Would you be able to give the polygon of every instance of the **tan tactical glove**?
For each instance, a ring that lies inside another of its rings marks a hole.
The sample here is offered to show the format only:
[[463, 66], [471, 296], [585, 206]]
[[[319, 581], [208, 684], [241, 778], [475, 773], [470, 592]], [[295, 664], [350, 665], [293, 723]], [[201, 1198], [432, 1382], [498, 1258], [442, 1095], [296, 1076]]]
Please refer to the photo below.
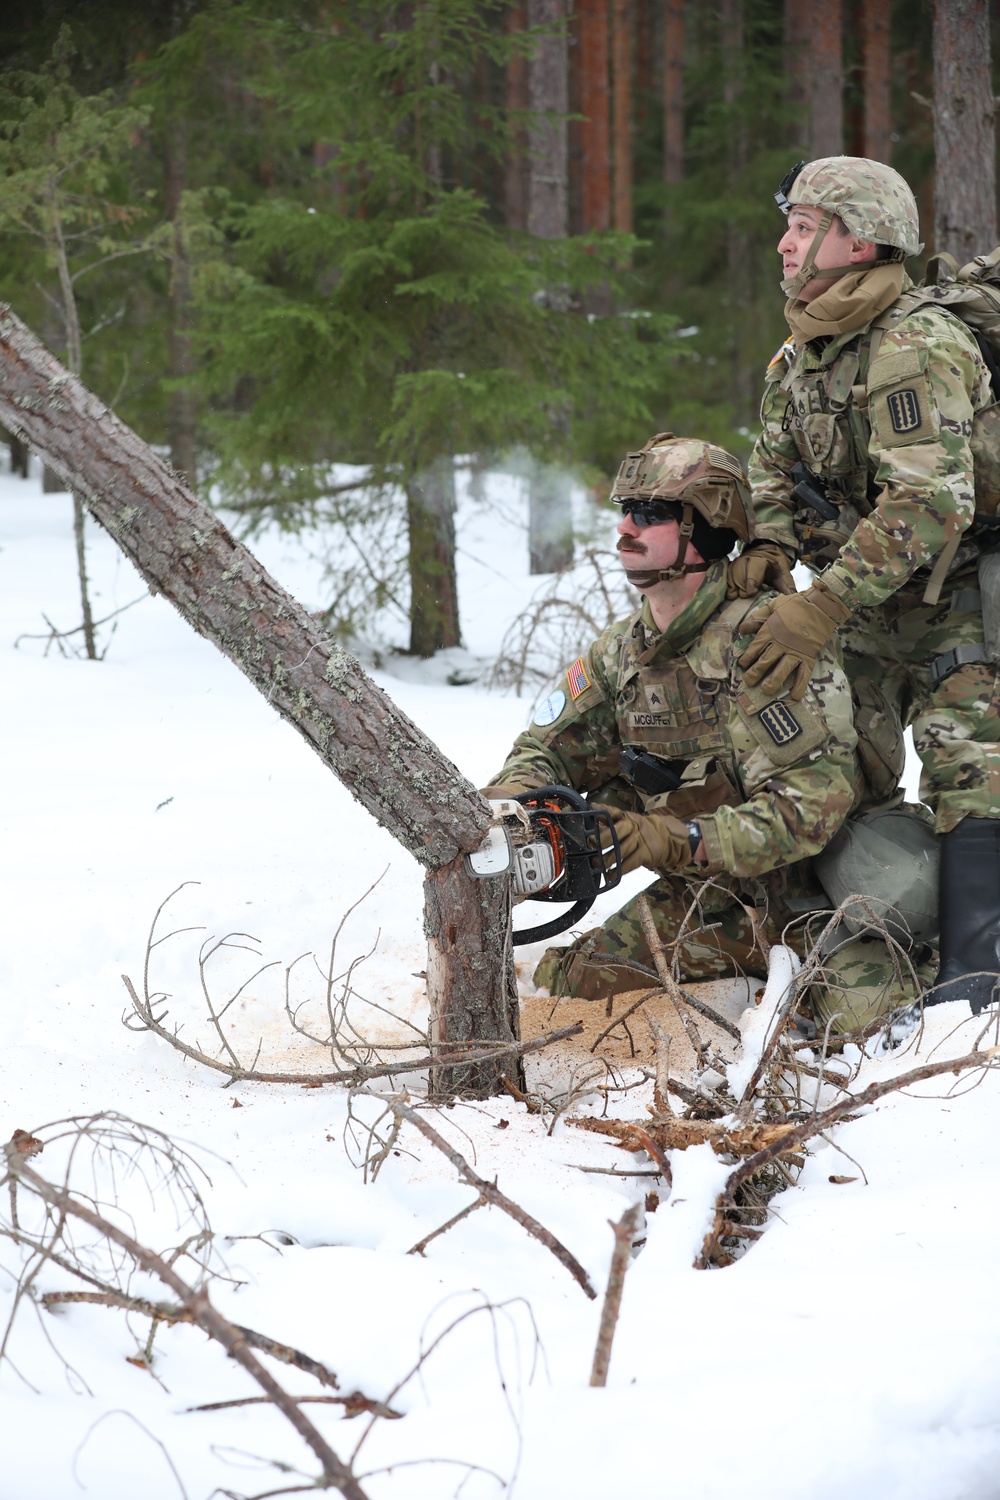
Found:
[[850, 618], [850, 610], [818, 582], [803, 593], [797, 593], [760, 605], [747, 616], [743, 623], [746, 631], [756, 634], [756, 638], [739, 659], [748, 686], [760, 683], [767, 692], [776, 693], [793, 673], [794, 679], [789, 695], [792, 701], [799, 701], [803, 696], [819, 653], [838, 627]]
[[504, 783], [480, 788], [481, 795], [491, 801], [495, 800], [512, 799], [521, 794], [534, 789], [518, 783]]
[[785, 549], [776, 542], [762, 541], [750, 544], [728, 567], [727, 598], [751, 598], [769, 586], [782, 594], [793, 594], [795, 590], [790, 563]]
[[620, 846], [623, 874], [642, 867], [658, 871], [678, 871], [692, 864], [689, 827], [685, 823], [665, 811], [648, 814], [629, 813], [611, 809]]

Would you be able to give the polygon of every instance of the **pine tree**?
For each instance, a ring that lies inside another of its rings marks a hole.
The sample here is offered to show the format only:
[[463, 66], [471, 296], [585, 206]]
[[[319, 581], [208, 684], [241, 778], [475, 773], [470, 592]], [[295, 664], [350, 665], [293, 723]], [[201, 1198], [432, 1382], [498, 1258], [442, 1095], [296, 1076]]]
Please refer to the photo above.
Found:
[[334, 460], [367, 466], [370, 494], [400, 490], [407, 498], [411, 595], [411, 648], [424, 654], [446, 641], [452, 586], [449, 484], [442, 474], [454, 457], [524, 445], [541, 459], [612, 466], [621, 450], [651, 429], [653, 400], [668, 382], [671, 352], [661, 319], [611, 316], [591, 321], [580, 314], [590, 288], [614, 286], [628, 245], [613, 234], [601, 240], [543, 239], [506, 230], [460, 179], [477, 143], [501, 153], [508, 131], [502, 108], [463, 94], [461, 85], [482, 50], [502, 69], [512, 40], [487, 7], [468, 0], [440, 0], [408, 11], [371, 3], [336, 9], [336, 31], [306, 33], [281, 21], [260, 21], [274, 50], [268, 97], [295, 136], [334, 143], [341, 196], [332, 198], [317, 175], [298, 193], [252, 203], [203, 199], [201, 220], [189, 200], [189, 233], [216, 249], [199, 263], [196, 280], [205, 386], [216, 405], [213, 430], [224, 493], [284, 511], [318, 501], [327, 480], [321, 466]]
[[[39, 280], [67, 367], [77, 376], [83, 372], [85, 339], [115, 318], [99, 288], [88, 304], [94, 322], [88, 331], [81, 316], [81, 283], [121, 260], [151, 251], [157, 242], [142, 201], [137, 205], [123, 178], [136, 137], [148, 120], [143, 109], [116, 105], [111, 91], [83, 97], [69, 81], [73, 44], [68, 28], [62, 28], [51, 57], [38, 72], [21, 71], [7, 75], [0, 90], [0, 234], [27, 240], [35, 249], [21, 262], [21, 275]], [[84, 498], [73, 494], [74, 528], [85, 652], [90, 660], [98, 656], [87, 577]]]

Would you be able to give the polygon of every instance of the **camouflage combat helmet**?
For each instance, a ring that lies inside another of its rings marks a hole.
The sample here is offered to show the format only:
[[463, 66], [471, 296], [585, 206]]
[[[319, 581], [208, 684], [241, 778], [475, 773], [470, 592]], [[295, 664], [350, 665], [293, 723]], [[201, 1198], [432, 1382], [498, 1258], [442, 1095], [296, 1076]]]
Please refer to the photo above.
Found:
[[817, 270], [812, 262], [835, 217], [839, 217], [853, 235], [893, 249], [892, 259], [900, 260], [920, 252], [918, 209], [912, 190], [899, 173], [883, 163], [861, 157], [833, 156], [796, 164], [786, 176], [774, 197], [786, 215], [793, 205], [822, 209], [822, 217], [802, 268], [782, 286], [788, 295], [796, 296], [814, 275], [829, 279], [860, 269], [857, 264]]
[[740, 462], [728, 452], [703, 440], [675, 438], [672, 433], [658, 433], [641, 450], [628, 454], [619, 468], [610, 499], [625, 510], [643, 500], [665, 501], [676, 506], [680, 535], [677, 560], [671, 568], [655, 573], [626, 571], [631, 581], [641, 588], [655, 582], [705, 570], [709, 563], [684, 563], [689, 540], [709, 562], [728, 555], [737, 540], [745, 544], [750, 538], [751, 499]]

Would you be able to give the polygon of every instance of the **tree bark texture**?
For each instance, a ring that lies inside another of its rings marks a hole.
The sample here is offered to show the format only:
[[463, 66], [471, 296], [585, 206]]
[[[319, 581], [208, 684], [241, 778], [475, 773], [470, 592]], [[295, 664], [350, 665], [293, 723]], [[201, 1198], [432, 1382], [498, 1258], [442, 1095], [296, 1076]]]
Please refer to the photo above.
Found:
[[529, 131], [528, 230], [541, 238], [563, 238], [568, 233], [568, 152], [566, 115], [568, 111], [568, 60], [566, 31], [566, 0], [528, 0], [529, 26], [557, 26], [559, 30], [541, 40], [529, 64], [529, 95], [533, 119]]
[[441, 457], [407, 482], [409, 546], [411, 653], [424, 658], [432, 656], [437, 650], [461, 645], [455, 562], [455, 519], [456, 501], [453, 458], [449, 455]]
[[811, 156], [815, 158], [843, 154], [843, 115], [842, 0], [811, 0], [811, 56], [810, 79], [811, 117]]
[[[531, 25], [560, 24], [560, 32], [544, 41], [530, 63], [530, 100], [532, 110], [558, 111], [559, 118], [532, 127], [529, 170], [530, 231], [542, 238], [565, 238], [569, 232], [569, 173], [567, 115], [569, 107], [569, 38], [566, 26], [567, 10], [565, 0], [528, 0], [528, 18]], [[529, 569], [532, 574], [559, 570], [572, 564], [572, 517], [562, 495], [536, 483], [537, 470], [533, 467], [529, 483]]]
[[[189, 260], [179, 216], [181, 196], [186, 186], [187, 144], [185, 123], [180, 117], [168, 123], [165, 134], [165, 213], [173, 228], [170, 261], [168, 356], [171, 380], [178, 381], [190, 377], [194, 368], [191, 341], [192, 326]], [[175, 386], [169, 393], [168, 426], [172, 467], [193, 485], [196, 481], [196, 455], [195, 442], [196, 404], [193, 392], [183, 386]]]
[[613, 226], [617, 230], [631, 234], [633, 227], [632, 191], [632, 60], [633, 0], [613, 0], [612, 57], [613, 108], [614, 116], [613, 147], [614, 182], [613, 195]]
[[635, 119], [640, 134], [644, 133], [652, 96], [656, 90], [659, 72], [657, 47], [659, 6], [656, 0], [636, 0], [635, 39]]
[[[504, 214], [507, 227], [518, 230], [526, 230], [528, 225], [527, 135], [519, 128], [510, 136], [505, 163], [504, 180]], [[509, 57], [506, 64], [505, 99], [507, 111], [514, 113], [527, 110], [530, 104], [528, 59], [522, 54], [516, 53]], [[525, 32], [527, 23], [527, 8], [524, 0], [519, 0], [506, 11], [506, 32], [510, 36]]]
[[566, 474], [556, 466], [537, 463], [532, 466], [529, 481], [529, 541], [530, 571], [532, 575], [563, 571], [573, 565], [573, 525], [571, 494]]
[[27, 480], [29, 467], [29, 450], [26, 444], [12, 434], [5, 434], [5, 439], [9, 452], [11, 474]]
[[[313, 617], [281, 588], [162, 460], [50, 354], [9, 308], [0, 303], [0, 421], [18, 439], [41, 453], [132, 561], [153, 592], [163, 593], [187, 622], [232, 661], [380, 823], [431, 872], [446, 872], [427, 881], [426, 925], [434, 948], [427, 974], [432, 1026], [440, 1025], [450, 1040], [462, 1039], [463, 1017], [473, 1017], [478, 1039], [508, 1041], [516, 1032], [516, 1004], [509, 944], [509, 892], [507, 880], [478, 881], [467, 872], [462, 855], [478, 846], [489, 819], [480, 795], [447, 758], [366, 675], [354, 659], [321, 631]], [[482, 1082], [474, 1069], [463, 1069], [463, 1081], [474, 1092], [487, 1092], [495, 1080], [495, 1069]]]
[[810, 103], [811, 51], [807, 39], [809, 8], [802, 0], [784, 0], [783, 23], [783, 49], [786, 97], [789, 108], [789, 147], [798, 154], [810, 155]]
[[935, 0], [933, 17], [934, 122], [935, 160], [935, 250], [951, 252], [962, 264], [996, 244], [995, 124], [991, 80], [988, 0]]
[[[736, 215], [727, 237], [728, 291], [733, 315], [731, 321], [730, 377], [734, 408], [739, 422], [750, 423], [754, 419], [758, 398], [759, 374], [753, 352], [752, 331], [748, 326], [747, 310], [753, 305], [752, 267], [753, 259], [748, 229]], [[742, 102], [745, 83], [745, 59], [746, 27], [744, 0], [721, 0], [719, 12], [723, 89], [729, 144], [727, 179], [733, 203], [740, 202], [747, 169], [748, 153], [747, 128]]]
[[584, 119], [582, 127], [582, 227], [584, 231], [609, 229], [611, 222], [610, 101], [609, 80], [609, 0], [579, 0], [576, 11], [578, 28], [581, 108]]
[[[425, 886], [425, 930], [428, 942], [428, 989], [445, 998], [432, 1012], [430, 1040], [435, 1051], [471, 1041], [520, 1041], [519, 1015], [511, 935], [509, 879], [481, 881], [468, 878], [462, 858], [427, 875]], [[482, 1096], [502, 1092], [502, 1076], [511, 1077], [519, 1087], [524, 1087], [523, 1058], [504, 1058], [491, 1063], [462, 1065], [431, 1070], [431, 1094], [476, 1094]], [[473, 946], [467, 939], [470, 932], [482, 935]], [[502, 887], [503, 899], [498, 900], [494, 887]]]
[[668, 184], [681, 183], [684, 173], [684, 107], [683, 88], [684, 10], [683, 0], [666, 0], [664, 8], [663, 104], [664, 126], [664, 181]]
[[892, 152], [891, 105], [890, 0], [864, 0], [861, 10], [862, 25], [864, 118], [863, 123], [863, 156], [889, 164]]

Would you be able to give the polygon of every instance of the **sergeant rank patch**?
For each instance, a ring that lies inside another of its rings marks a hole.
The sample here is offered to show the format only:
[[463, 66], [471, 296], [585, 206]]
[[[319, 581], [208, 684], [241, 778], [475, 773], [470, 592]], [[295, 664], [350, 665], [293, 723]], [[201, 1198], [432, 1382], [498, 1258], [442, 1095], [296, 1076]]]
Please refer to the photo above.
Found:
[[776, 745], [784, 745], [802, 733], [802, 726], [784, 701], [771, 704], [761, 710], [758, 718]]
[[886, 401], [893, 429], [897, 433], [901, 434], [910, 432], [921, 426], [922, 420], [919, 400], [916, 391], [910, 388], [893, 392], [887, 396]]
[[567, 670], [567, 678], [571, 696], [574, 701], [585, 692], [591, 684], [590, 679], [586, 671], [582, 658], [578, 658]]

